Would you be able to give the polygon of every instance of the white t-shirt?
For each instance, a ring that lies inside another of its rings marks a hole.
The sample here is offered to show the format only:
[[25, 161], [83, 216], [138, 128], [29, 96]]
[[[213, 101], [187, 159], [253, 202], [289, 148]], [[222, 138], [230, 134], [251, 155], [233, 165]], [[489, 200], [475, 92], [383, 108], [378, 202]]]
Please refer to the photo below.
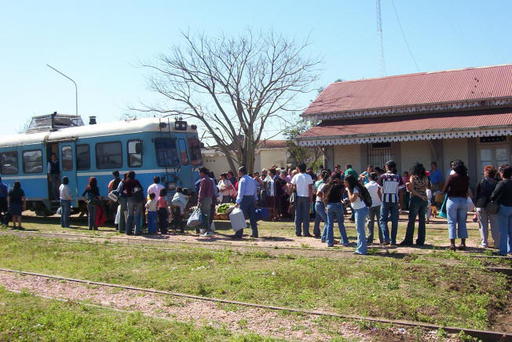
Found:
[[313, 184], [313, 181], [310, 175], [305, 173], [298, 173], [292, 178], [291, 183], [295, 185], [296, 185], [297, 196], [302, 197], [309, 197], [309, 186]]
[[[324, 183], [322, 183], [318, 186], [317, 191], [318, 192], [322, 191], [326, 184]], [[322, 198], [318, 196], [316, 196], [316, 201], [318, 202], [322, 202]]]
[[[365, 203], [361, 200], [360, 196], [358, 196], [357, 200], [353, 202], [351, 202], [351, 205], [352, 209], [356, 210], [361, 209], [366, 207]], [[353, 194], [359, 194], [359, 191], [356, 187], [353, 192]]]
[[369, 181], [371, 182], [364, 184], [367, 189], [371, 197], [372, 201], [372, 207], [380, 206], [382, 203], [381, 199], [378, 194], [378, 191], [380, 187], [378, 183], [374, 181]]
[[160, 191], [165, 188], [163, 185], [154, 183], [150, 185], [147, 190], [147, 194], [149, 197], [149, 194], [154, 193], [155, 195], [155, 199], [157, 202], [160, 197]]

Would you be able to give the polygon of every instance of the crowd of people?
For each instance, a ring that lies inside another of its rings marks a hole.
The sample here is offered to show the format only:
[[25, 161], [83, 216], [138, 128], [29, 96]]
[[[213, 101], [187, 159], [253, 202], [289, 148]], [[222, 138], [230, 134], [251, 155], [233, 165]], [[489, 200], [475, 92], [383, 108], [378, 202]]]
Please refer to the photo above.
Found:
[[[429, 171], [420, 163], [416, 163], [411, 170], [400, 175], [395, 162], [390, 160], [381, 168], [370, 165], [360, 174], [350, 165], [335, 165], [334, 170], [322, 169], [317, 173], [300, 163], [294, 170], [275, 167], [250, 174], [244, 166], [240, 167], [237, 175], [230, 171], [220, 175], [219, 179], [205, 167], [201, 168], [195, 190], [178, 188], [170, 190], [161, 184], [158, 175], [148, 189], [143, 189], [133, 170], [122, 176], [115, 170], [106, 190], [109, 200], [104, 208], [96, 178], [91, 177], [82, 195], [87, 205], [89, 230], [96, 230], [105, 220], [105, 211], [115, 212], [115, 222], [119, 231], [128, 235], [141, 235], [146, 227], [149, 234], [166, 234], [171, 231], [183, 233], [187, 223], [185, 219], [188, 208], [195, 204], [200, 212], [200, 224], [196, 227], [196, 233], [206, 236], [214, 235], [214, 218], [217, 203], [231, 203], [241, 210], [250, 223], [252, 238], [259, 237], [257, 208], [267, 208], [270, 220], [294, 219], [296, 237], [316, 237], [330, 247], [334, 246], [334, 224], [338, 224], [341, 245], [348, 246], [349, 241], [345, 225], [345, 215], [350, 214], [349, 220], [355, 223], [357, 235], [356, 254], [367, 254], [368, 248], [378, 238], [380, 245], [423, 246], [426, 240], [426, 225], [435, 213], [447, 218], [450, 249], [466, 249], [468, 211], [476, 207], [475, 221], [479, 222], [482, 248], [490, 247], [488, 236], [490, 231], [494, 244], [502, 256], [512, 252], [512, 167], [504, 164], [497, 169], [487, 165], [473, 195], [466, 166], [461, 160], [452, 161], [450, 174], [444, 177], [434, 161]], [[16, 181], [10, 192], [0, 179], [0, 214], [8, 213], [15, 226], [21, 227], [21, 213], [25, 206], [25, 196], [20, 183]], [[69, 228], [72, 194], [67, 177], [63, 177], [59, 187], [61, 226]], [[404, 240], [398, 242], [398, 220], [402, 209], [409, 214]], [[243, 229], [239, 229], [231, 238], [239, 239], [243, 238]], [[194, 191], [197, 195], [197, 201], [191, 201]], [[414, 239], [416, 223], [418, 227], [416, 239]], [[312, 221], [313, 225], [312, 235], [309, 228]], [[460, 239], [460, 245], [456, 247], [456, 239]]]

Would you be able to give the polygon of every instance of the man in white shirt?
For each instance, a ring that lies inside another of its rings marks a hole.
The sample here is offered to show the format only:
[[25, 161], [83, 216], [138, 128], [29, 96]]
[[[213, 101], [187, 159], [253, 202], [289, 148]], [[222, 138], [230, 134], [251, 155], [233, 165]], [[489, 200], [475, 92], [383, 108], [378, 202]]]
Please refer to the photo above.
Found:
[[159, 176], [155, 176], [153, 179], [153, 184], [150, 185], [147, 190], [147, 194], [149, 197], [149, 194], [154, 193], [155, 195], [155, 200], [158, 201], [160, 197], [160, 194], [161, 190], [165, 188], [164, 186], [160, 184], [160, 178]]
[[296, 236], [301, 236], [302, 234], [307, 237], [311, 236], [309, 232], [309, 223], [310, 219], [309, 215], [313, 181], [310, 175], [306, 173], [306, 165], [302, 162], [297, 168], [298, 173], [292, 178], [291, 183], [293, 186], [293, 191], [295, 194], [295, 222]]
[[[367, 243], [372, 245], [374, 236], [374, 226], [376, 221], [379, 225], [380, 217], [380, 212], [382, 201], [382, 194], [380, 185], [377, 182], [378, 178], [378, 174], [374, 172], [368, 173], [368, 181], [365, 185], [371, 197], [372, 201], [372, 205], [369, 209], [369, 214], [367, 224], [367, 229], [368, 233], [367, 238]], [[379, 240], [381, 244], [383, 243], [382, 230], [378, 229], [379, 236]]]
[[72, 197], [72, 193], [69, 185], [69, 181], [68, 177], [63, 177], [62, 183], [59, 187], [59, 194], [61, 209], [61, 227], [66, 228], [70, 228], [70, 213]]

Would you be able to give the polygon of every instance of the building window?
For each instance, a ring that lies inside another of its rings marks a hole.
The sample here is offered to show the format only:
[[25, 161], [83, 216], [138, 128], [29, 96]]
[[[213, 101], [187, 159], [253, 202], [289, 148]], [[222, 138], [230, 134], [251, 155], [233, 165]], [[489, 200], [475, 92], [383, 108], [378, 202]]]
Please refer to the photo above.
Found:
[[8, 175], [17, 174], [18, 172], [18, 153], [15, 151], [7, 151], [9, 152], [4, 152], [0, 153], [1, 167], [1, 174]]
[[96, 143], [96, 167], [99, 169], [116, 169], [122, 167], [122, 146], [121, 142], [108, 142], [104, 143]]
[[392, 154], [391, 143], [374, 143], [368, 145], [368, 151], [367, 156], [368, 164], [372, 165], [383, 168], [386, 162], [393, 159]]
[[77, 145], [77, 170], [89, 170], [90, 168], [90, 148], [88, 144], [80, 144], [82, 145]]
[[201, 145], [200, 141], [196, 138], [195, 137], [193, 138], [189, 138], [188, 141], [189, 148], [190, 162], [193, 166], [196, 166], [201, 165], [202, 161], [201, 149]]
[[72, 147], [70, 146], [63, 146], [61, 150], [61, 154], [62, 168], [63, 171], [72, 171], [73, 169], [73, 160]]
[[178, 166], [179, 162], [176, 145], [176, 138], [157, 138], [154, 140], [158, 167], [169, 167]]
[[33, 150], [31, 151], [24, 151], [22, 156], [24, 173], [42, 173], [43, 171], [43, 166], [42, 151], [40, 150]]
[[143, 144], [142, 140], [132, 140], [128, 141], [128, 166], [131, 167], [141, 167], [143, 163]]

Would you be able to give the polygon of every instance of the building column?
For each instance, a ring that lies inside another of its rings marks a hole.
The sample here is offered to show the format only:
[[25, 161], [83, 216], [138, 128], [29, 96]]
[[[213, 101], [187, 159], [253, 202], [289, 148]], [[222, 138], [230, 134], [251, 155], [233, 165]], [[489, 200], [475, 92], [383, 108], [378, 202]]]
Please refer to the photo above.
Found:
[[368, 161], [368, 144], [366, 144], [362, 143], [360, 146], [361, 151], [360, 152], [360, 158], [361, 170], [357, 170], [361, 172], [365, 170], [369, 162]]
[[477, 176], [478, 176], [477, 153], [478, 153], [477, 148], [477, 139], [475, 138], [468, 138], [468, 142], [467, 146], [468, 150], [468, 166], [467, 164], [468, 171], [468, 175], [470, 178], [470, 184], [474, 187], [478, 182]]
[[324, 168], [332, 170], [334, 169], [334, 146], [325, 146], [323, 147], [324, 163]]
[[402, 173], [401, 169], [402, 165], [401, 159], [401, 142], [393, 142], [392, 141], [391, 146], [392, 157], [395, 162], [396, 163], [398, 172]]
[[435, 139], [437, 140], [429, 140], [431, 152], [431, 161], [435, 161], [438, 165], [438, 169], [443, 170], [445, 170], [444, 161], [443, 144], [443, 140], [439, 139]]

